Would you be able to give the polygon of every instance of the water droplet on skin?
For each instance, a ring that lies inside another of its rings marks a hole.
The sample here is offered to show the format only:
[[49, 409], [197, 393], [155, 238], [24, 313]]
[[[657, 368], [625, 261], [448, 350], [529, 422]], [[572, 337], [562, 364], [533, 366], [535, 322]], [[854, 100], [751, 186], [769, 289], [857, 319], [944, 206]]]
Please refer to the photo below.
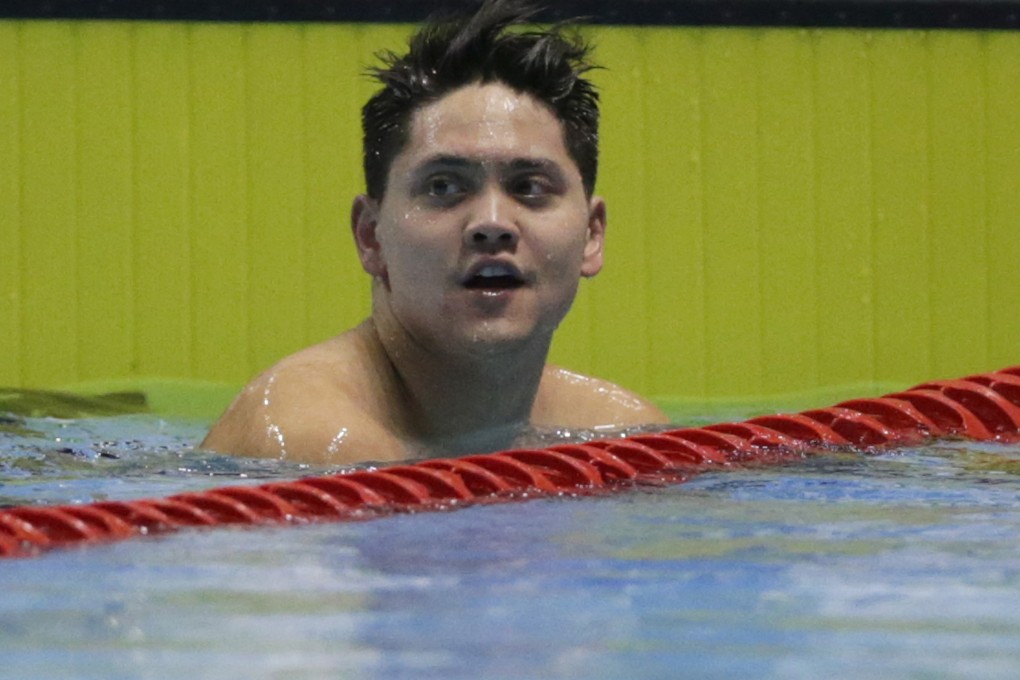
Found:
[[327, 453], [330, 455], [336, 455], [347, 438], [348, 434], [348, 429], [343, 426], [332, 439], [327, 447]]
[[277, 424], [272, 421], [268, 410], [271, 404], [271, 392], [274, 386], [276, 378], [276, 374], [272, 374], [267, 380], [263, 393], [263, 407], [264, 405], [263, 417], [266, 428], [266, 435], [268, 439], [276, 442], [279, 448], [279, 455], [281, 459], [287, 457], [286, 447], [285, 438], [283, 433]]

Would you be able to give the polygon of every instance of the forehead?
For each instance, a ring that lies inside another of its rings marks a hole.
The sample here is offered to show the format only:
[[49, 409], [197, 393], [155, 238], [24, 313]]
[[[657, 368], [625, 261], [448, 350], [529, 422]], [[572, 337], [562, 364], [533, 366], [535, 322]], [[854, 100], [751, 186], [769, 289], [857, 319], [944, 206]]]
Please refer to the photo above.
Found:
[[500, 83], [467, 85], [418, 110], [411, 119], [408, 143], [401, 154], [411, 165], [436, 154], [460, 156], [482, 160], [489, 158], [542, 158], [566, 165], [573, 166], [566, 148], [561, 124], [546, 106], [529, 95], [518, 93]]

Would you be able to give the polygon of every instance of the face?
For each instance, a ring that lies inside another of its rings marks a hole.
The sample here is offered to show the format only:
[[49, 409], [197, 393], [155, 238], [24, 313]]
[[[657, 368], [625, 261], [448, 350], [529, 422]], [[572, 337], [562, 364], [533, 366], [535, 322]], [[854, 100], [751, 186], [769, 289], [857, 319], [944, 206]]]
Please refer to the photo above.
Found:
[[580, 276], [593, 276], [601, 269], [605, 216], [603, 200], [585, 196], [579, 171], [566, 150], [560, 123], [544, 105], [501, 84], [468, 85], [417, 111], [410, 123], [409, 142], [390, 167], [386, 192], [380, 205], [363, 195], [355, 201], [352, 222], [363, 266], [375, 277], [373, 313], [391, 316], [416, 342], [430, 348], [490, 350], [538, 341], [546, 344], [574, 300]]

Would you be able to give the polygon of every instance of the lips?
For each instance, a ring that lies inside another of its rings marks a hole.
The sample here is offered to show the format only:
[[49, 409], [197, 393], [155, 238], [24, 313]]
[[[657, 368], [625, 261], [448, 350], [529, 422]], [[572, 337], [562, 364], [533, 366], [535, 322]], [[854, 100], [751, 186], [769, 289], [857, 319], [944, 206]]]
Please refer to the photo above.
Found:
[[512, 264], [503, 262], [488, 262], [473, 266], [464, 277], [461, 282], [465, 288], [476, 290], [503, 290], [514, 289], [524, 285], [525, 281], [524, 277], [518, 269]]

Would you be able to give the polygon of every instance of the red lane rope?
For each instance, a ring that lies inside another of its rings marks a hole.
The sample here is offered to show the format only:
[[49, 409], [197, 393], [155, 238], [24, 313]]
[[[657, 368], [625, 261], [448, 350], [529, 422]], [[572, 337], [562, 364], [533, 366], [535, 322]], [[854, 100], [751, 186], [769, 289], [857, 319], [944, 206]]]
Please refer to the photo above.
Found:
[[27, 557], [52, 549], [171, 532], [182, 528], [366, 519], [399, 512], [454, 508], [472, 504], [564, 494], [596, 493], [641, 483], [680, 483], [705, 470], [778, 463], [837, 448], [877, 451], [943, 437], [955, 437], [981, 441], [1020, 442], [1020, 365], [987, 374], [924, 383], [909, 390], [880, 397], [849, 400], [832, 407], [791, 414], [756, 417], [742, 423], [728, 423], [579, 444], [565, 444], [542, 449], [524, 449], [390, 466], [379, 469], [250, 486], [231, 486], [155, 499], [55, 506], [22, 506], [0, 510], [0, 557]]

